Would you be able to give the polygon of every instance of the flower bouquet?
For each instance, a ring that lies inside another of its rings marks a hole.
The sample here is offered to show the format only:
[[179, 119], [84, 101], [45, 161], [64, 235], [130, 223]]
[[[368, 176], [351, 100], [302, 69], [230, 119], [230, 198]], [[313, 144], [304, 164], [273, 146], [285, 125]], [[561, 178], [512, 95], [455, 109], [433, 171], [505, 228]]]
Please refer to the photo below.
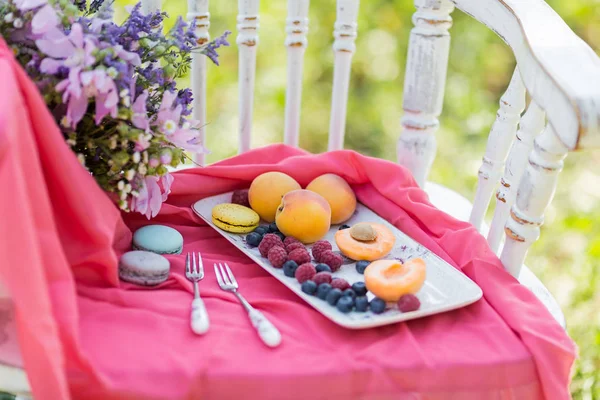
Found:
[[46, 103], [59, 125], [68, 144], [99, 185], [111, 196], [123, 211], [138, 211], [150, 218], [155, 216], [168, 196], [173, 179], [166, 167], [175, 167], [185, 161], [185, 151], [207, 152], [198, 141], [198, 122], [190, 119], [192, 95], [190, 89], [178, 89], [175, 80], [185, 74], [191, 65], [191, 52], [201, 52], [218, 65], [217, 47], [227, 46], [227, 33], [199, 47], [194, 24], [188, 25], [179, 17], [169, 33], [162, 33], [163, 22], [167, 15], [161, 12], [144, 15], [139, 4], [129, 9], [129, 15], [121, 25], [113, 22], [112, 0], [92, 0], [88, 7], [85, 0], [19, 0], [0, 0], [0, 34], [13, 50], [17, 59], [37, 85]]

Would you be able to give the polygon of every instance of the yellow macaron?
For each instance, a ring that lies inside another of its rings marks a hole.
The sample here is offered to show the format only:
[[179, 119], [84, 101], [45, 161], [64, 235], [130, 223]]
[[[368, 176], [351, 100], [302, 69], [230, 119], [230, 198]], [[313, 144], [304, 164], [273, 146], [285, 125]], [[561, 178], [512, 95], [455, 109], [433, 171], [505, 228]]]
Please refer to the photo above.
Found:
[[218, 227], [228, 232], [237, 233], [246, 233], [251, 232], [258, 226], [260, 219], [259, 215], [250, 208], [241, 205], [229, 203], [215, 205], [212, 210], [212, 222]]

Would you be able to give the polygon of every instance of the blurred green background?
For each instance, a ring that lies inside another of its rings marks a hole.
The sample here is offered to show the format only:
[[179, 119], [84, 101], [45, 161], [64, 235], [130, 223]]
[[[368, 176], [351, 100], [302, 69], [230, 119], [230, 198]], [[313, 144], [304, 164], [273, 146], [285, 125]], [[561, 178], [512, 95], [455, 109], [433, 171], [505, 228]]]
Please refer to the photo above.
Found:
[[[558, 300], [566, 314], [569, 333], [579, 345], [580, 356], [573, 371], [571, 390], [575, 399], [600, 399], [600, 198], [600, 153], [582, 152], [569, 155], [553, 202], [548, 209], [540, 240], [533, 245], [525, 262], [542, 280]], [[457, 9], [453, 14], [452, 40], [441, 129], [437, 132], [438, 152], [429, 179], [451, 188], [472, 199], [476, 187], [477, 175], [489, 131], [498, 108], [498, 102], [510, 79], [515, 63], [510, 48], [491, 31]], [[409, 33], [414, 6], [410, 0], [363, 0], [360, 6], [359, 31], [352, 69], [345, 147], [368, 155], [394, 160], [402, 110], [402, 91]], [[256, 147], [283, 140], [286, 69], [286, 50], [283, 44], [287, 1], [261, 1], [260, 22], [252, 145]], [[326, 151], [333, 68], [332, 29], [335, 19], [335, 0], [318, 0], [311, 5], [307, 52], [305, 59], [300, 146], [312, 152]], [[237, 150], [237, 49], [235, 44], [236, 2], [213, 0], [210, 5], [211, 17], [211, 36], [217, 36], [227, 29], [234, 32], [231, 37], [232, 47], [221, 49], [221, 66], [208, 65], [208, 146], [213, 153], [207, 158], [211, 162], [234, 155]], [[569, 26], [599, 53], [600, 49], [600, 0], [548, 0], [549, 4], [563, 17]], [[169, 27], [177, 15], [186, 15], [186, 0], [164, 0], [164, 8], [170, 15]], [[124, 5], [135, 1], [119, 0], [119, 12]]]

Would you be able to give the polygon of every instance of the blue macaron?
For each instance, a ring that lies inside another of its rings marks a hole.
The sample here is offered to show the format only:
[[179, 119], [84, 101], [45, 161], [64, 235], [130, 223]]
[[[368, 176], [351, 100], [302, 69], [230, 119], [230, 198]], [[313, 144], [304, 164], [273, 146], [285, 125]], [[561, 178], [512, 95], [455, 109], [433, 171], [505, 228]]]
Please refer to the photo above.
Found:
[[143, 250], [153, 252], [159, 254], [181, 254], [183, 246], [183, 237], [177, 230], [163, 225], [147, 225], [137, 230], [133, 236], [133, 248], [137, 250]]

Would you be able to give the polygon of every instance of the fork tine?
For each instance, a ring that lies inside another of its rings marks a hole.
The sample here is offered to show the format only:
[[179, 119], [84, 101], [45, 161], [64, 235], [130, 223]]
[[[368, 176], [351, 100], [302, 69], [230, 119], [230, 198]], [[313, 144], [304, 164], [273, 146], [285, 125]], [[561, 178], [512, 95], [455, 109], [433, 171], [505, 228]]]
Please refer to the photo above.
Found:
[[222, 277], [224, 281], [227, 285], [231, 285], [231, 282], [228, 277], [221, 263], [219, 263], [219, 265], [221, 272]]
[[198, 262], [198, 270], [199, 274], [203, 276], [204, 274], [203, 264], [201, 254], [200, 252], [197, 252]]
[[227, 273], [230, 279], [232, 284], [235, 286], [237, 286], [237, 282], [235, 278], [230, 269], [230, 268], [226, 262], [225, 264], [225, 268], [226, 266]]
[[214, 263], [214, 268], [216, 277], [220, 287], [222, 287], [225, 285], [222, 278], [219, 270], [216, 263]]
[[189, 274], [190, 272], [190, 254], [188, 251], [186, 258], [186, 263], [185, 261], [186, 269], [186, 274]]
[[198, 273], [197, 266], [196, 253], [194, 252], [192, 252], [193, 268], [193, 273], [196, 274]]

